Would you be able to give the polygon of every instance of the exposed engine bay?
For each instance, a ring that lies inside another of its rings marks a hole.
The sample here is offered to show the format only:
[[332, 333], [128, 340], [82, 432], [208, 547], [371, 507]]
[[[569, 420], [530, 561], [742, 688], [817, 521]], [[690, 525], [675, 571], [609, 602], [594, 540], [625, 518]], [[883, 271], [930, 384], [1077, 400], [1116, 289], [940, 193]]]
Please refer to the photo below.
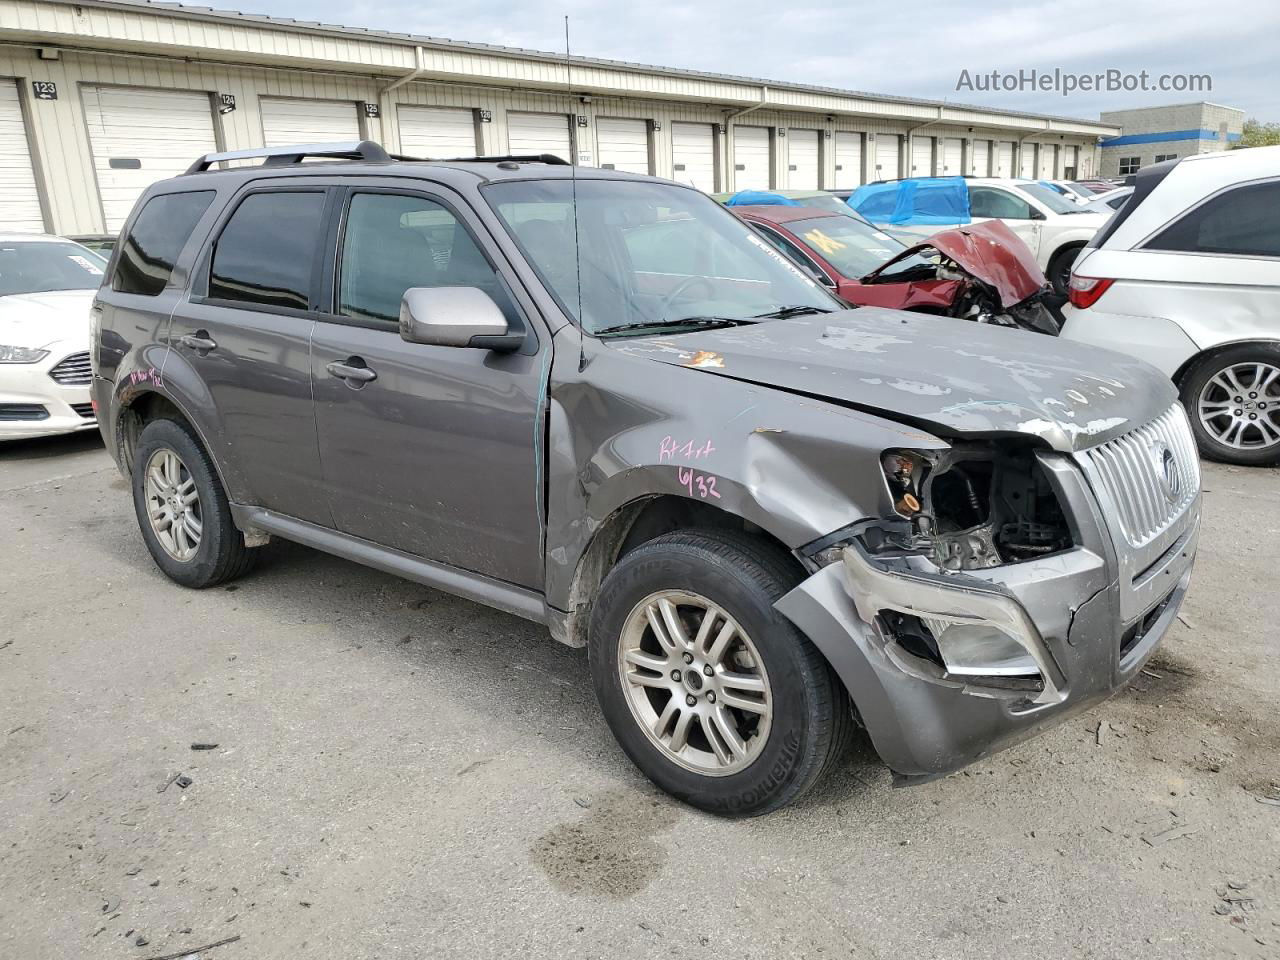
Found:
[[1023, 241], [1000, 221], [991, 221], [940, 232], [924, 242], [906, 249], [860, 281], [865, 285], [912, 284], [910, 295], [900, 308], [986, 323], [1014, 327], [1056, 336], [1065, 322], [1061, 309], [1067, 298], [1054, 291]]
[[906, 522], [869, 529], [864, 537], [873, 553], [887, 550], [926, 556], [940, 570], [953, 572], [985, 568], [1037, 558], [1072, 547], [1071, 531], [1055, 494], [1030, 447], [1014, 448], [984, 444], [957, 446], [941, 453], [918, 451], [889, 451], [881, 460], [897, 516]]

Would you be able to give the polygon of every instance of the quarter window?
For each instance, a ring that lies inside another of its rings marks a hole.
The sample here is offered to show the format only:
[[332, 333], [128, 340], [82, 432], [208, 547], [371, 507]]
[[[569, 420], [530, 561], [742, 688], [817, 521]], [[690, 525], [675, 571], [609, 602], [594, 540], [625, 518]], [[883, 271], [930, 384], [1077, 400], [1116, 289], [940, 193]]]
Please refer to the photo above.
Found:
[[211, 299], [304, 310], [311, 307], [326, 195], [319, 191], [252, 193], [240, 203], [219, 236], [213, 252], [208, 294]]
[[347, 217], [341, 256], [338, 312], [343, 316], [394, 323], [398, 320], [401, 301], [406, 290], [416, 287], [478, 287], [491, 296], [513, 325], [520, 323], [507, 290], [465, 226], [444, 206], [426, 198], [404, 195], [363, 193], [352, 196]]
[[1168, 251], [1206, 253], [1223, 255], [1280, 257], [1280, 226], [1274, 212], [1280, 205], [1280, 180], [1235, 187], [1205, 202], [1165, 229], [1146, 245], [1147, 249]]
[[1129, 157], [1127, 158], [1120, 158], [1118, 171], [1120, 176], [1125, 176], [1137, 173], [1141, 165], [1141, 157]]
[[149, 296], [159, 295], [168, 283], [177, 258], [199, 220], [210, 205], [215, 195], [214, 190], [157, 195], [147, 201], [120, 246], [120, 252], [112, 281], [112, 289], [119, 292]]

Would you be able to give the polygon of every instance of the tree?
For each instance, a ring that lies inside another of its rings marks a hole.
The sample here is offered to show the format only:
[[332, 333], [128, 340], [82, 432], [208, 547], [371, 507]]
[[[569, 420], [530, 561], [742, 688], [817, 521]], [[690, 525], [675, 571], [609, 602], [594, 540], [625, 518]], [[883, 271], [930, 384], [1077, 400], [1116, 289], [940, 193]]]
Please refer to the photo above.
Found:
[[1280, 123], [1262, 123], [1253, 117], [1244, 121], [1241, 137], [1232, 147], [1234, 149], [1263, 146], [1280, 145]]

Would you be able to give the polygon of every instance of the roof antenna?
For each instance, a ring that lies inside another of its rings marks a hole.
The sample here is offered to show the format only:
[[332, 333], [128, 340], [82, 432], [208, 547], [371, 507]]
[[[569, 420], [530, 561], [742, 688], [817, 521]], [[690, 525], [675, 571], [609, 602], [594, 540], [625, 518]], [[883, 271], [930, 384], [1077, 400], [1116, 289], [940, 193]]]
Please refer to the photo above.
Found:
[[[576, 127], [570, 127], [570, 171], [575, 254], [575, 268], [577, 288], [579, 331], [579, 373], [585, 368], [585, 318], [583, 312], [581, 260], [576, 185], [576, 164], [577, 158], [574, 154], [576, 150], [577, 131]], [[570, 103], [572, 104], [571, 59], [570, 46], [569, 15], [564, 15], [565, 45], [566, 85]]]

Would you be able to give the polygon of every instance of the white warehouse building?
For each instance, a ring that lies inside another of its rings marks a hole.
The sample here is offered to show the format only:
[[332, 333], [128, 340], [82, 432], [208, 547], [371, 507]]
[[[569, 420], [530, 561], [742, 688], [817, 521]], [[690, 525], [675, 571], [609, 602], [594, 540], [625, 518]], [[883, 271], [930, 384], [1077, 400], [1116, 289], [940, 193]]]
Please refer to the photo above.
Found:
[[1072, 177], [1098, 173], [1098, 140], [1121, 132], [1112, 124], [577, 57], [567, 66], [563, 55], [136, 0], [0, 0], [0, 230], [45, 230], [66, 235], [116, 233], [145, 185], [182, 172], [201, 153], [292, 143], [374, 139], [394, 153], [425, 157], [552, 153], [581, 164], [655, 174], [707, 190], [849, 188], [871, 180], [927, 174]]

